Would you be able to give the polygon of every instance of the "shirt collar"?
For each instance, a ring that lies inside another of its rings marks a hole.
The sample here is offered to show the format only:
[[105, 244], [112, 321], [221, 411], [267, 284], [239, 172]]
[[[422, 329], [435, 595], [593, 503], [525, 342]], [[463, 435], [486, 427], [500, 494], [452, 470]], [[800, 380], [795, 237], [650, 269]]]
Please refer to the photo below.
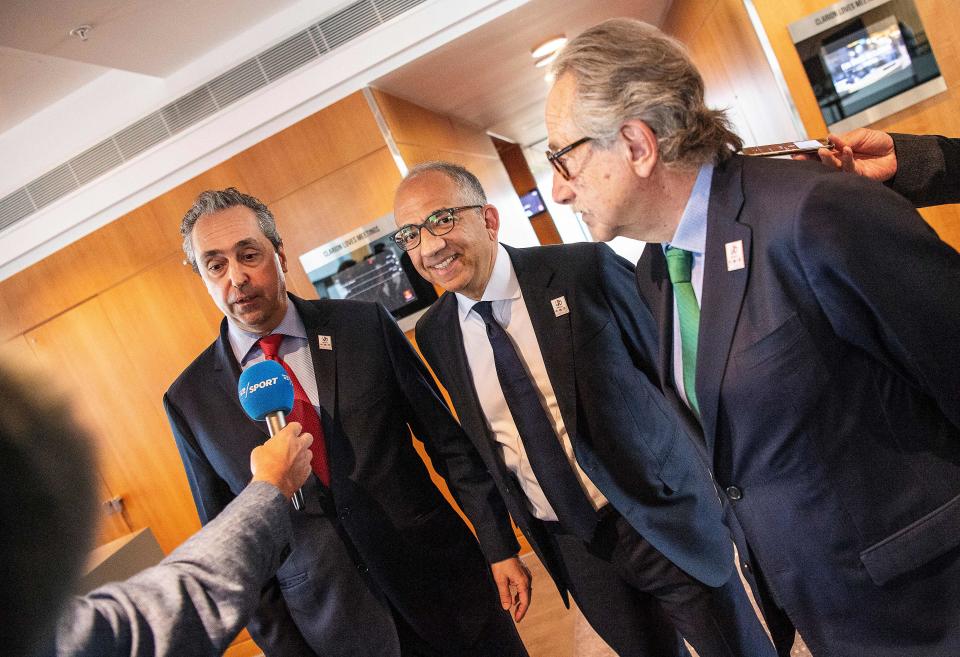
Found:
[[[519, 299], [521, 295], [519, 284], [512, 262], [506, 250], [502, 244], [498, 244], [494, 265], [489, 279], [481, 299], [483, 301], [495, 301]], [[477, 301], [459, 293], [456, 293], [460, 320], [464, 321]]]
[[[257, 344], [261, 336], [242, 330], [236, 326], [228, 318], [228, 337], [232, 351], [241, 367], [249, 358], [253, 349]], [[306, 329], [293, 304], [288, 298], [286, 311], [284, 317], [280, 323], [272, 332], [282, 334], [288, 337], [307, 339]]]
[[691, 193], [672, 240], [664, 245], [664, 249], [668, 246], [679, 248], [692, 253], [702, 255], [705, 249], [707, 225], [707, 217], [711, 184], [714, 167], [712, 163], [705, 163], [700, 169]]

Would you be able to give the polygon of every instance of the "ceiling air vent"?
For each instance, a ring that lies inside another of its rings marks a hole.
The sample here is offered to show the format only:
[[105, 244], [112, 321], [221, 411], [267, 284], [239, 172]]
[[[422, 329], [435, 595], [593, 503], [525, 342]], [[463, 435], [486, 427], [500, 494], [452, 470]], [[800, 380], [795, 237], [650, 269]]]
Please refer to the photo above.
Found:
[[12, 225], [160, 143], [231, 104], [368, 31], [396, 17], [426, 0], [360, 0], [327, 17], [240, 64], [129, 126], [20, 188], [0, 199], [0, 230]]
[[208, 88], [203, 86], [183, 96], [164, 107], [160, 111], [161, 116], [171, 135], [177, 133], [211, 115], [216, 112], [218, 108]]
[[123, 160], [119, 150], [112, 137], [106, 140], [71, 159], [68, 164], [73, 171], [79, 184], [83, 185], [121, 164]]
[[0, 230], [33, 213], [35, 209], [24, 187], [0, 199]]
[[318, 57], [320, 53], [317, 49], [308, 33], [304, 31], [289, 38], [261, 54], [258, 59], [268, 80], [272, 82], [282, 77], [291, 71]]
[[38, 210], [79, 187], [68, 165], [64, 164], [39, 177], [27, 185], [27, 190]]
[[222, 74], [207, 84], [218, 106], [222, 108], [267, 84], [267, 80], [258, 62], [254, 59], [250, 59]]
[[376, 26], [380, 23], [375, 10], [370, 0], [361, 0], [350, 5], [339, 12], [319, 22], [318, 26], [323, 35], [328, 48], [332, 50]]
[[374, 6], [382, 22], [388, 21], [416, 5], [421, 3], [424, 0], [373, 0]]
[[155, 112], [116, 133], [114, 137], [124, 160], [128, 160], [169, 137], [170, 135], [165, 126], [159, 112]]

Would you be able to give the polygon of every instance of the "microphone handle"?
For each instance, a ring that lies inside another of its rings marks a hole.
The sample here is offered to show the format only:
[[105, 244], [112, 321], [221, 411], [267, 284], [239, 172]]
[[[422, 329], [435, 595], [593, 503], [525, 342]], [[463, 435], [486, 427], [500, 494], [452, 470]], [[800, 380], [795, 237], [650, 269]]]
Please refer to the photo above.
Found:
[[[269, 433], [271, 437], [281, 430], [287, 424], [284, 411], [279, 410], [266, 415], [266, 421]], [[302, 489], [298, 489], [294, 494], [291, 499], [294, 508], [299, 511], [304, 508], [304, 501]]]

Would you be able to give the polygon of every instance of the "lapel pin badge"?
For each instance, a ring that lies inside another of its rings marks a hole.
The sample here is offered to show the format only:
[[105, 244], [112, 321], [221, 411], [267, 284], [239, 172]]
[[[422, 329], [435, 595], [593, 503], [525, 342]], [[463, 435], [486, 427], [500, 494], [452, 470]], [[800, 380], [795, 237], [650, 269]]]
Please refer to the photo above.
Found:
[[325, 350], [332, 350], [333, 349], [331, 336], [323, 335], [318, 335], [318, 345], [320, 349]]
[[725, 243], [727, 272], [745, 269], [745, 264], [742, 239]]
[[554, 313], [556, 317], [560, 317], [569, 313], [570, 312], [566, 301], [564, 296], [561, 296], [551, 300], [551, 305], [553, 309]]

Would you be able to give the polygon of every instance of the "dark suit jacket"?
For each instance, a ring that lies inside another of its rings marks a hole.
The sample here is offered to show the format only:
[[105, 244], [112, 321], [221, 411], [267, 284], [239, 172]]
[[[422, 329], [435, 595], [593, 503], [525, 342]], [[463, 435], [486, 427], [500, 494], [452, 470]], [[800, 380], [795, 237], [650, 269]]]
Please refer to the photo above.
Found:
[[888, 186], [907, 197], [918, 207], [960, 202], [960, 139], [953, 139], [940, 136], [921, 136], [893, 134], [898, 166], [895, 176], [887, 182]]
[[[311, 628], [322, 620], [311, 612], [309, 586], [303, 586], [321, 549], [312, 528], [321, 514], [336, 514], [346, 543], [355, 554], [357, 567], [369, 575], [411, 626], [434, 645], [452, 647], [471, 643], [491, 613], [501, 613], [489, 567], [471, 533], [435, 487], [411, 441], [410, 429], [424, 442], [436, 468], [461, 495], [461, 504], [471, 515], [493, 560], [518, 549], [506, 511], [491, 482], [468, 479], [480, 465], [477, 456], [462, 449], [462, 432], [442, 400], [428, 372], [386, 310], [373, 303], [339, 300], [306, 301], [290, 296], [308, 332], [331, 470], [330, 491], [313, 475], [304, 486], [305, 512], [289, 511], [293, 525], [292, 552], [263, 596], [264, 601], [251, 626], [251, 633], [269, 655], [324, 654], [324, 647], [310, 640]], [[251, 422], [240, 407], [236, 389], [240, 371], [227, 340], [225, 319], [220, 337], [187, 368], [168, 390], [164, 402], [199, 513], [204, 524], [217, 515], [248, 483], [250, 451], [269, 437], [264, 423]], [[318, 349], [317, 335], [331, 336], [333, 350]], [[292, 591], [302, 591], [288, 608]]]
[[[652, 545], [683, 570], [711, 587], [726, 583], [732, 571], [731, 537], [722, 523], [721, 507], [705, 466], [661, 394], [647, 377], [655, 328], [648, 313], [638, 313], [632, 266], [601, 243], [516, 249], [507, 247], [578, 463], [607, 499]], [[446, 293], [417, 324], [418, 346], [449, 393], [467, 435], [492, 475], [510, 511], [565, 595], [566, 585], [552, 542], [540, 523], [527, 510], [525, 494], [505, 466], [482, 413], [466, 359], [455, 295]], [[550, 301], [564, 295], [570, 313], [556, 317]]]
[[[895, 657], [960, 654], [960, 378], [960, 256], [940, 240], [903, 198], [868, 179], [829, 172], [816, 165], [735, 157], [715, 170], [709, 205], [696, 385], [705, 442], [718, 486], [725, 491], [746, 539], [738, 548], [762, 570], [773, 594], [762, 601], [783, 607], [816, 655]], [[636, 268], [640, 292], [659, 321], [662, 347], [658, 364], [660, 381], [671, 393], [672, 293], [661, 247], [649, 244]], [[727, 272], [725, 244], [742, 240], [745, 268]]]

